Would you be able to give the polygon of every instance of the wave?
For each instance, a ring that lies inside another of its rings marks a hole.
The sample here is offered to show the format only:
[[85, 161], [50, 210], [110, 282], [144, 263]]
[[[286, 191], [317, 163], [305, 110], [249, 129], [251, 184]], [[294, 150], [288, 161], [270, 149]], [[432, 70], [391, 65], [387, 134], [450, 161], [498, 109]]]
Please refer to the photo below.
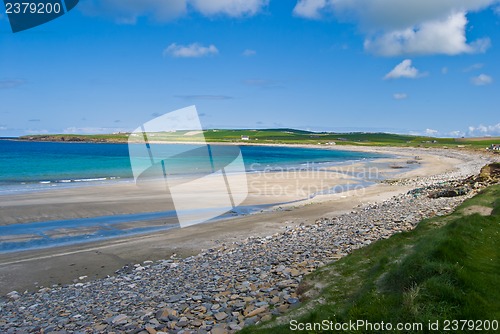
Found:
[[[103, 177], [87, 178], [69, 179], [51, 180], [47, 180], [35, 182], [32, 182], [32, 184], [36, 183], [41, 184], [54, 184], [61, 183], [65, 184], [69, 183], [90, 182], [104, 181], [121, 179], [122, 178], [117, 176], [114, 176], [110, 177]], [[20, 182], [20, 184], [25, 185], [29, 184], [29, 182]], [[15, 182], [11, 183], [15, 185]]]

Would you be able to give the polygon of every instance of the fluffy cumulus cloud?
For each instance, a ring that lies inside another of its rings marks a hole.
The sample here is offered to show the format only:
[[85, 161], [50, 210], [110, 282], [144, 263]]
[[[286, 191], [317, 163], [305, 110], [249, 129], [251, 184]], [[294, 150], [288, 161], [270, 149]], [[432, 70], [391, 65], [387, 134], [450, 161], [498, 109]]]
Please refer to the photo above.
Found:
[[467, 19], [466, 14], [472, 11], [479, 11], [500, 1], [498, 0], [425, 0], [413, 1], [391, 0], [376, 0], [372, 1], [358, 0], [299, 0], [294, 10], [295, 15], [313, 19], [321, 17], [330, 13], [342, 21], [348, 21], [357, 23], [361, 31], [366, 34], [364, 46], [367, 51], [384, 56], [392, 56], [408, 54], [440, 54], [453, 55], [465, 53], [475, 53], [484, 52], [490, 45], [490, 40], [486, 37], [468, 43], [466, 36]]
[[204, 46], [198, 43], [194, 43], [187, 45], [178, 45], [175, 43], [170, 44], [163, 52], [163, 56], [170, 56], [180, 58], [195, 58], [212, 55], [215, 55], [219, 53], [218, 49], [212, 44], [208, 46]]
[[467, 20], [464, 12], [454, 13], [442, 20], [431, 21], [422, 23], [418, 28], [411, 27], [406, 29], [392, 31], [367, 37], [364, 44], [365, 49], [375, 54], [386, 56], [395, 56], [405, 54], [421, 55], [436, 54], [455, 55], [463, 53], [477, 53], [484, 52], [490, 47], [490, 40], [487, 38], [479, 39], [471, 43], [467, 43], [465, 32], [465, 28], [467, 24]]
[[469, 126], [467, 134], [469, 136], [475, 137], [488, 136], [500, 136], [500, 123], [496, 123], [498, 124], [490, 125]]
[[185, 15], [190, 11], [198, 12], [206, 16], [224, 15], [233, 17], [250, 16], [257, 14], [268, 4], [269, 0], [88, 0], [80, 4], [79, 8], [84, 14], [92, 16], [102, 16], [110, 18], [121, 24], [135, 24], [140, 17], [148, 17], [158, 21], [168, 21]]
[[471, 81], [474, 85], [481, 86], [487, 85], [492, 83], [493, 82], [493, 78], [490, 76], [485, 74], [481, 74], [479, 75], [471, 78]]
[[307, 18], [313, 19], [321, 17], [321, 12], [327, 8], [331, 5], [328, 0], [299, 0], [296, 5], [293, 11], [295, 15]]
[[419, 71], [419, 70], [412, 66], [412, 61], [409, 59], [405, 59], [399, 64], [395, 66], [395, 68], [385, 75], [384, 79], [390, 79], [409, 78], [413, 79], [422, 76], [422, 75]]

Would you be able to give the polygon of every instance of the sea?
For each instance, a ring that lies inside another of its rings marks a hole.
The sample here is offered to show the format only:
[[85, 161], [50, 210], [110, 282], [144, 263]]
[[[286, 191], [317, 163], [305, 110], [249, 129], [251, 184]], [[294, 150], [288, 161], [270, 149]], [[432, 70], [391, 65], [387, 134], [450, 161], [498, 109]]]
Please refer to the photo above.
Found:
[[[98, 183], [118, 181], [129, 181], [133, 180], [128, 144], [88, 143], [37, 142], [10, 140], [0, 140], [0, 194], [23, 191], [45, 190], [56, 187], [82, 186], [87, 183]], [[287, 168], [313, 167], [387, 157], [379, 154], [371, 153], [298, 147], [272, 146], [255, 146], [245, 145], [239, 147], [245, 164], [246, 172], [252, 172], [266, 170], [272, 171]], [[175, 171], [195, 172], [193, 158], [176, 159]], [[172, 152], [195, 150], [199, 145], [177, 144], [161, 145]], [[229, 163], [230, 157], [226, 157]]]
[[[0, 211], [2, 197], [41, 191], [49, 191], [70, 187], [90, 187], [94, 185], [122, 182], [134, 182], [128, 144], [45, 142], [36, 142], [0, 139]], [[84, 243], [178, 228], [178, 224], [172, 225], [157, 224], [158, 220], [171, 220], [177, 214], [171, 211], [143, 213], [74, 219], [41, 221], [10, 225], [4, 225], [0, 220], [0, 253], [25, 251]], [[379, 154], [349, 151], [298, 147], [245, 145], [239, 147], [247, 173], [288, 169], [311, 169], [340, 164], [347, 164], [365, 160], [372, 161], [389, 156]], [[199, 154], [176, 154], [180, 152], [199, 152], [200, 145], [178, 144], [161, 145], [162, 154], [175, 157], [172, 170], [167, 173], [207, 173], [200, 169], [202, 165]], [[210, 145], [212, 152], [222, 152], [222, 165], [231, 162], [238, 147], [233, 145], [225, 152], [224, 146]], [[239, 214], [247, 214], [263, 210], [259, 207], [239, 207], [219, 218], [224, 219]], [[124, 229], [122, 225], [138, 221], [151, 221], [151, 225], [144, 225]]]

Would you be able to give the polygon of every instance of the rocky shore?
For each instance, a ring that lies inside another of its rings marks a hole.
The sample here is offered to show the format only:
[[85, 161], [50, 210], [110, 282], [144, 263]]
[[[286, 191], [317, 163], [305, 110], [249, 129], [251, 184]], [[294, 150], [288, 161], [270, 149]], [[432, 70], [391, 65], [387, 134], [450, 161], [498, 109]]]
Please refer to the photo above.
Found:
[[245, 326], [267, 320], [300, 304], [299, 284], [304, 275], [359, 248], [397, 233], [413, 229], [421, 219], [450, 213], [458, 205], [481, 189], [486, 184], [479, 182], [468, 182], [468, 192], [451, 197], [430, 196], [440, 190], [463, 186], [463, 180], [479, 173], [486, 160], [469, 158], [458, 170], [439, 175], [392, 181], [399, 184], [412, 185], [413, 190], [380, 203], [367, 203], [346, 214], [330, 219], [319, 218], [315, 224], [290, 228], [283, 223], [283, 232], [261, 238], [249, 238], [243, 241], [206, 250], [196, 256], [183, 259], [175, 257], [155, 262], [149, 261], [124, 267], [113, 276], [89, 282], [81, 281], [70, 285], [46, 287], [34, 293], [11, 292], [0, 300], [0, 332], [5, 333], [193, 333], [219, 333], [234, 332]]

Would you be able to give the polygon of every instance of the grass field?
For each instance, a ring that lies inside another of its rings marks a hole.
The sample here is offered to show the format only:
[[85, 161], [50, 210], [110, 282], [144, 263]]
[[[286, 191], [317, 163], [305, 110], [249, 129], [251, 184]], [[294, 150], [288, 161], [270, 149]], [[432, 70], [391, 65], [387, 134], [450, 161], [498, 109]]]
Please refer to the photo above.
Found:
[[[237, 130], [223, 129], [204, 130], [204, 136], [208, 142], [237, 142], [271, 144], [296, 144], [333, 145], [353, 145], [417, 147], [442, 147], [472, 149], [484, 149], [492, 144], [500, 144], [500, 138], [438, 138], [382, 133], [347, 133], [313, 132], [290, 129]], [[121, 134], [97, 135], [70, 135], [66, 134], [44, 135], [22, 136], [21, 140], [70, 141], [109, 142], [127, 142], [129, 133], [119, 133]], [[155, 141], [186, 142], [197, 140], [200, 136], [191, 136], [188, 131], [178, 131], [171, 133], [155, 133]], [[242, 136], [247, 136], [249, 140], [242, 140]]]
[[[423, 331], [406, 329], [405, 333], [446, 333], [465, 332], [483, 322], [483, 332], [487, 333], [499, 331], [485, 330], [487, 321], [500, 320], [500, 184], [488, 188], [475, 197], [465, 202], [451, 215], [422, 221], [415, 230], [395, 235], [386, 240], [379, 241], [367, 247], [355, 251], [350, 255], [305, 277], [301, 287], [304, 296], [308, 296], [300, 306], [283, 319], [281, 325], [276, 321], [255, 327], [245, 328], [242, 333], [291, 333], [289, 322], [292, 318], [302, 323], [312, 323], [326, 320], [335, 323], [363, 320], [373, 323], [422, 323]], [[428, 325], [439, 321], [439, 331], [428, 331]], [[346, 333], [373, 333], [379, 331], [362, 329], [355, 331], [342, 331]], [[444, 329], [446, 319], [460, 321], [449, 325], [449, 332]], [[473, 212], [479, 209], [484, 213], [492, 212], [487, 217]], [[321, 329], [301, 332], [319, 333]], [[475, 321], [465, 323], [459, 320]]]

